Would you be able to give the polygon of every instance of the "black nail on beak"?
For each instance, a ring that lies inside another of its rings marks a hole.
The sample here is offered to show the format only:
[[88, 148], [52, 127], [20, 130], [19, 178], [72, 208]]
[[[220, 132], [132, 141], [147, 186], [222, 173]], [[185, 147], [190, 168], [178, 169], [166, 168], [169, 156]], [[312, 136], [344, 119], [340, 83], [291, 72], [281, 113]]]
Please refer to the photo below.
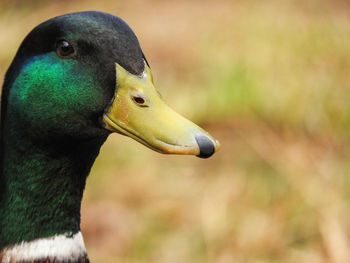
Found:
[[209, 158], [215, 152], [215, 148], [213, 143], [208, 137], [201, 135], [197, 136], [195, 136], [195, 138], [200, 150], [200, 154], [196, 156], [198, 157], [203, 158]]

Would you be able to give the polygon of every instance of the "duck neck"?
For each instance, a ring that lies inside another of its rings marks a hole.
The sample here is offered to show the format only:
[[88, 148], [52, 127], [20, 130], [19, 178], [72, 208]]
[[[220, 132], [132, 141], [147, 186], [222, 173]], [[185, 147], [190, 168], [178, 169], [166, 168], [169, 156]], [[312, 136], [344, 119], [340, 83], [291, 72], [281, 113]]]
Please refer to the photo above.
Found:
[[7, 129], [2, 131], [0, 187], [0, 250], [24, 242], [30, 242], [61, 235], [72, 237], [80, 231], [80, 214], [81, 202], [86, 179], [102, 144], [107, 137], [100, 137], [79, 141], [72, 139], [53, 140], [42, 143], [33, 142], [7, 125]]

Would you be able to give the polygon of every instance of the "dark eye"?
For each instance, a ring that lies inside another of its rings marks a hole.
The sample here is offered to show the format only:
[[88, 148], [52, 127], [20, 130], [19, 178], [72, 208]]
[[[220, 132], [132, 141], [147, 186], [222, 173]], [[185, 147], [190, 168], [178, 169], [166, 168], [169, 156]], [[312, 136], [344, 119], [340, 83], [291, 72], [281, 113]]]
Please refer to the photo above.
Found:
[[133, 100], [140, 106], [146, 107], [147, 105], [145, 103], [145, 99], [139, 96], [133, 96]]
[[57, 52], [59, 56], [64, 57], [70, 57], [74, 55], [75, 53], [75, 51], [72, 45], [68, 42], [64, 40], [62, 40], [57, 43]]

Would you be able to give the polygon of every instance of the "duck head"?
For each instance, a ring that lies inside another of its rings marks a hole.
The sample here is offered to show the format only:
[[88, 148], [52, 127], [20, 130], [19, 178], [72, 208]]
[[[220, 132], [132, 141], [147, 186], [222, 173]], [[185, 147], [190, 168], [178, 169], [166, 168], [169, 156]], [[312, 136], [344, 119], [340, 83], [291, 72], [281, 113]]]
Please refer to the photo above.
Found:
[[194, 155], [205, 158], [210, 156], [219, 149], [219, 143], [205, 131], [190, 121], [178, 114], [165, 104], [154, 86], [151, 70], [134, 34], [127, 24], [117, 17], [102, 12], [86, 12], [65, 15], [51, 19], [35, 28], [24, 40], [7, 74], [3, 91], [2, 114], [3, 118], [16, 123], [16, 129], [25, 131], [27, 137], [35, 141], [63, 141], [67, 139], [87, 140], [99, 136], [106, 136], [113, 131], [130, 137], [150, 148], [161, 153]]
[[165, 104], [154, 87], [152, 73], [135, 35], [125, 22], [114, 16], [99, 12], [86, 12], [65, 15], [48, 20], [35, 28], [23, 41], [6, 75], [3, 87], [1, 102], [0, 165], [0, 262], [89, 262], [80, 231], [80, 206], [87, 176], [101, 146], [111, 132], [115, 132], [128, 136], [154, 150], [162, 153], [194, 155], [205, 158], [211, 156], [219, 147], [219, 143], [206, 132], [171, 109]]

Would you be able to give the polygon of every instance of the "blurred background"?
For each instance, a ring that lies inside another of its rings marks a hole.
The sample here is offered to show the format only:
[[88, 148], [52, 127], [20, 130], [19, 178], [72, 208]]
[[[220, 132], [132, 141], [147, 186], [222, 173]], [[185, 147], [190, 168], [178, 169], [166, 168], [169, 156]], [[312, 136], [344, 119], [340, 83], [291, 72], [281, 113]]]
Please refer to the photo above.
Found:
[[28, 32], [40, 22], [63, 13], [90, 10], [104, 11], [122, 17], [135, 32], [152, 69], [156, 85], [168, 104], [206, 129], [222, 143], [221, 151], [208, 160], [185, 156], [166, 156], [153, 152], [129, 138], [114, 134], [105, 143], [88, 179], [82, 210], [82, 230], [91, 261], [98, 263], [180, 263], [287, 262], [350, 262], [350, 135], [350, 3], [346, 0], [242, 0], [144, 1], [132, 0], [8, 1], [0, 0], [0, 83], [20, 43]]

